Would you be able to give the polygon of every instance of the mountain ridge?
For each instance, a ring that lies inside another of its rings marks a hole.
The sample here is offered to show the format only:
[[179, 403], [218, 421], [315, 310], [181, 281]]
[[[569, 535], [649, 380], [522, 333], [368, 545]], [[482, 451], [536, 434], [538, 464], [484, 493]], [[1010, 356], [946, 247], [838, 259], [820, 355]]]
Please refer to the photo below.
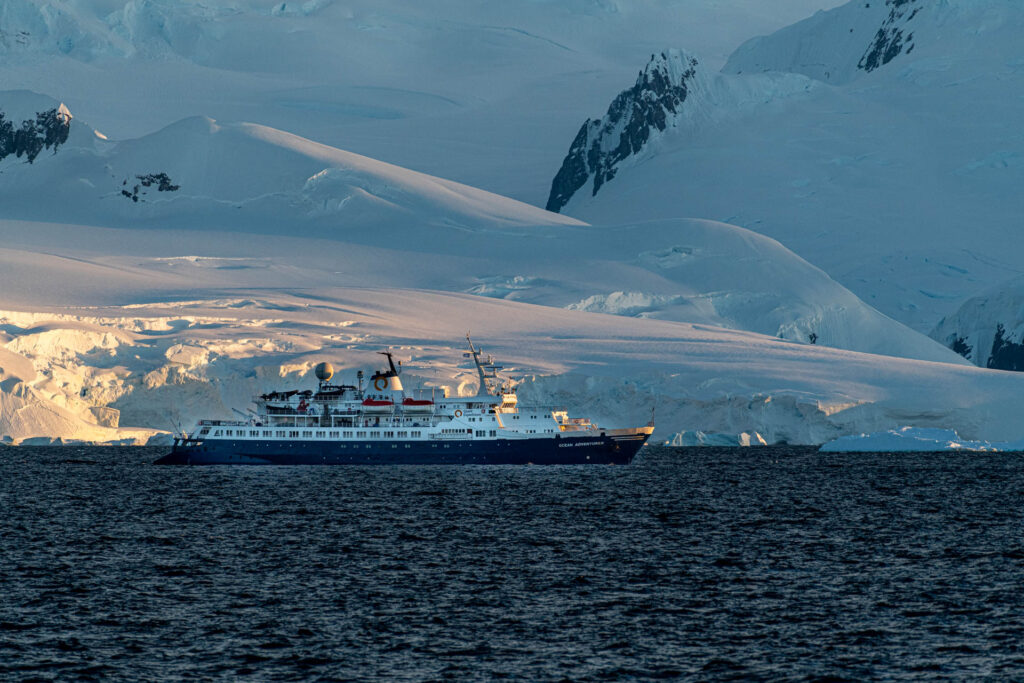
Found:
[[[597, 194], [579, 189], [567, 200], [559, 195], [560, 212], [597, 224], [698, 215], [737, 224], [771, 236], [815, 264], [885, 314], [926, 333], [970, 297], [1024, 270], [1024, 260], [1018, 256], [1016, 227], [1024, 210], [1024, 144], [1014, 125], [1024, 88], [1018, 43], [1024, 24], [1024, 5], [1003, 0], [908, 2], [851, 2], [740, 46], [721, 73], [714, 75], [698, 116], [650, 138], [639, 152], [615, 165], [615, 178], [602, 184]], [[746, 83], [747, 96], [729, 95]]]

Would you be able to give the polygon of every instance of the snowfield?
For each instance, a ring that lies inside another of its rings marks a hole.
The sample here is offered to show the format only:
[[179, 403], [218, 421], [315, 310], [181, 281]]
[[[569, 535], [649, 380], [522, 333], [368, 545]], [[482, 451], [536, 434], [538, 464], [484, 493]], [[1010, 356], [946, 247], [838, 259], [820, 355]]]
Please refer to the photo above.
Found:
[[[146, 440], [157, 430], [169, 432], [200, 415], [225, 418], [250, 409], [254, 394], [295, 386], [311, 386], [314, 363], [328, 359], [343, 374], [375, 366], [378, 350], [391, 346], [403, 360], [408, 385], [460, 392], [475, 391], [475, 373], [461, 362], [461, 339], [466, 329], [519, 380], [525, 402], [562, 405], [611, 425], [643, 424], [655, 410], [660, 440], [684, 431], [726, 434], [755, 433], [768, 442], [821, 443], [843, 434], [888, 429], [907, 424], [955, 428], [971, 438], [1019, 439], [1015, 398], [1024, 387], [1023, 375], [979, 369], [968, 364], [915, 360], [843, 350], [708, 324], [597, 313], [462, 292], [410, 287], [417, 281], [442, 280], [441, 271], [465, 272], [466, 262], [322, 240], [233, 233], [117, 229], [5, 221], [0, 224], [6, 245], [0, 279], [8, 309], [1, 314], [0, 436], [15, 442], [41, 437], [91, 441]], [[407, 289], [381, 284], [405, 279]], [[364, 279], [365, 285], [339, 284]]]
[[[10, 157], [0, 197], [9, 216], [58, 224], [85, 223], [126, 228], [130, 234], [117, 233], [117, 252], [132, 244], [155, 263], [133, 264], [97, 253], [92, 257], [109, 265], [151, 267], [165, 274], [182, 241], [193, 241], [203, 257], [214, 254], [233, 265], [223, 286], [335, 284], [341, 286], [411, 287], [457, 291], [587, 311], [706, 323], [806, 342], [875, 353], [957, 363], [964, 361], [953, 352], [871, 309], [828, 276], [772, 240], [742, 228], [712, 222], [681, 219], [597, 227], [517, 201], [345, 152], [262, 126], [218, 123], [204, 117], [184, 120], [143, 138], [96, 145], [94, 131], [77, 121], [63, 146], [28, 165]], [[54, 229], [46, 239], [35, 239], [36, 227], [23, 227], [21, 240], [30, 240], [34, 251], [77, 245], [89, 249], [79, 230]], [[279, 235], [282, 239], [252, 242], [242, 254], [232, 235], [210, 235], [209, 226], [244, 234]], [[181, 232], [189, 227], [207, 227], [202, 233]], [[18, 228], [10, 227], [9, 245]], [[83, 257], [72, 248], [68, 257]]]

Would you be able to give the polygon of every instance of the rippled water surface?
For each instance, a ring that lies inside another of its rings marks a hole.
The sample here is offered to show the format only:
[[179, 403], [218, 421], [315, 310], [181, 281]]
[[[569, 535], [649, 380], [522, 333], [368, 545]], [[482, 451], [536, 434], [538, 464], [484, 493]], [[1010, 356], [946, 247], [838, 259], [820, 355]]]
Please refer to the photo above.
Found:
[[632, 467], [573, 467], [193, 468], [152, 466], [159, 449], [63, 448], [0, 449], [0, 678], [116, 678], [235, 677], [405, 680], [456, 679], [598, 680], [640, 678], [913, 678], [1024, 677], [1024, 460], [1018, 455], [819, 455], [806, 449], [702, 450], [646, 449]]

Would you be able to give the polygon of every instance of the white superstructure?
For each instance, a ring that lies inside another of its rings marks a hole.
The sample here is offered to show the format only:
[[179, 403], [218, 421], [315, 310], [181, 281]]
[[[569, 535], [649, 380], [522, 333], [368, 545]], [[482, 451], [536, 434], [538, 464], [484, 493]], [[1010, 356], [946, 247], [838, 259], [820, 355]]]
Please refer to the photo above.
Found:
[[388, 360], [388, 368], [373, 374], [365, 388], [362, 371], [358, 373], [356, 385], [332, 384], [333, 370], [326, 362], [316, 367], [320, 383], [317, 391], [293, 391], [264, 394], [256, 398], [257, 412], [248, 420], [200, 420], [190, 434], [190, 438], [205, 440], [238, 440], [384, 441], [516, 440], [553, 437], [560, 434], [610, 436], [615, 432], [636, 430], [605, 430], [585, 418], [570, 418], [566, 410], [534, 407], [521, 409], [512, 383], [501, 381], [497, 374], [500, 369], [489, 357], [485, 362], [467, 335], [470, 350], [465, 355], [473, 359], [480, 378], [480, 388], [474, 397], [413, 397], [405, 391], [400, 378], [400, 362], [397, 366], [390, 351], [381, 352]]

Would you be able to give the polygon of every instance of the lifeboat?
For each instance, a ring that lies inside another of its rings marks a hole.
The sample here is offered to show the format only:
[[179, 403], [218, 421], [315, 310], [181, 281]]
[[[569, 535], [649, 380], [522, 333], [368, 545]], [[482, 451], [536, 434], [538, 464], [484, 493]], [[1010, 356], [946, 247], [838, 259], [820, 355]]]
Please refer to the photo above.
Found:
[[362, 409], [364, 413], [385, 413], [392, 412], [394, 408], [394, 401], [388, 399], [376, 397], [367, 397], [362, 402]]
[[431, 413], [434, 409], [434, 401], [427, 399], [422, 399], [404, 398], [401, 405], [406, 413]]

